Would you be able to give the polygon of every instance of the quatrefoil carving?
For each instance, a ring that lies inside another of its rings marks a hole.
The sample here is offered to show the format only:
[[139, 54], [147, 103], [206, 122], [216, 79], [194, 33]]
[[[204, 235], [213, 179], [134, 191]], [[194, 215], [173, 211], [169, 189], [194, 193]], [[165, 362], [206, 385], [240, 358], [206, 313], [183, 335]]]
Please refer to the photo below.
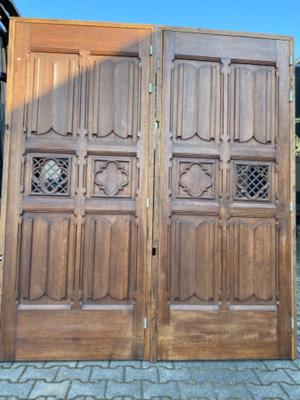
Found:
[[102, 166], [95, 174], [95, 178], [94, 181], [97, 186], [108, 196], [115, 196], [127, 186], [129, 182], [129, 178], [128, 174], [122, 166], [116, 161], [106, 161]]
[[203, 164], [194, 162], [188, 165], [181, 173], [179, 179], [179, 185], [186, 193], [192, 197], [196, 197], [198, 198], [202, 196], [213, 184], [213, 179], [211, 174], [207, 168]]

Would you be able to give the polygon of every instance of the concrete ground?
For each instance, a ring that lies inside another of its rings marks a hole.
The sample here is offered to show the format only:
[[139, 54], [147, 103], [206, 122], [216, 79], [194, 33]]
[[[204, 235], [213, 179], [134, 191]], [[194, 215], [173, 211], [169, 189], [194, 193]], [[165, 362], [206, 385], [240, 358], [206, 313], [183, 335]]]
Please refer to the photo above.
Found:
[[[206, 399], [213, 400], [238, 399], [242, 400], [255, 399], [285, 399], [300, 400], [300, 356], [294, 361], [212, 361], [190, 362], [159, 362], [155, 363], [136, 361], [92, 362], [94, 361], [76, 362], [0, 362], [0, 399], [18, 400], [23, 399], [57, 400], [68, 399], [88, 400], [97, 399], [113, 399], [117, 400], [146, 399], [160, 400], [174, 399], [191, 400]], [[297, 283], [298, 295], [298, 355], [300, 352], [300, 275]]]

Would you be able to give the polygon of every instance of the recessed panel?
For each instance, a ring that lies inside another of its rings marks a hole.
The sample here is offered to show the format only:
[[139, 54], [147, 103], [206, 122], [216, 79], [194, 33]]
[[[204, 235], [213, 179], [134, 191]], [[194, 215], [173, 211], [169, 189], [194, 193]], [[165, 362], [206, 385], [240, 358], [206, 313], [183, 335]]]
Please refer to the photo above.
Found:
[[216, 198], [216, 193], [218, 193], [218, 189], [216, 184], [218, 181], [218, 163], [219, 162], [196, 158], [175, 158], [173, 162], [173, 197], [178, 198], [182, 198], [194, 200], [208, 199], [212, 200]]
[[214, 218], [204, 218], [187, 216], [181, 217], [173, 216], [170, 235], [170, 249], [169, 282], [170, 302], [177, 304], [209, 304], [217, 302], [217, 290], [219, 282], [220, 262], [218, 254], [219, 245], [217, 220]]
[[192, 141], [218, 142], [220, 134], [220, 95], [221, 91], [220, 80], [220, 63], [186, 60], [174, 60], [171, 78], [171, 82], [170, 105], [171, 109], [170, 116], [170, 129], [173, 134], [174, 141], [185, 141], [189, 143]]

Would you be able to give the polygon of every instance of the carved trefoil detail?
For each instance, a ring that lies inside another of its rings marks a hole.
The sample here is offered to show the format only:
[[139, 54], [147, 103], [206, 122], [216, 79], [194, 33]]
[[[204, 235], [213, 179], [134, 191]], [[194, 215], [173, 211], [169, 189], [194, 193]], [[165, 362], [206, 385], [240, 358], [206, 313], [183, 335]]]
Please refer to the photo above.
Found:
[[213, 199], [215, 196], [215, 182], [214, 184], [215, 176], [215, 165], [213, 162], [203, 161], [198, 161], [194, 160], [190, 161], [177, 160], [178, 163], [177, 168], [177, 197], [180, 198], [208, 199]]
[[131, 164], [130, 160], [102, 160], [98, 159], [94, 161], [94, 187], [93, 194], [100, 197], [130, 197], [130, 186]]
[[65, 196], [70, 194], [70, 158], [66, 157], [50, 157], [52, 156], [44, 157], [41, 156], [37, 157], [32, 157], [32, 161], [31, 184], [30, 193], [38, 195], [61, 195]]
[[250, 164], [236, 163], [235, 166], [236, 183], [235, 192], [235, 199], [240, 200], [270, 201], [270, 166], [265, 164]]

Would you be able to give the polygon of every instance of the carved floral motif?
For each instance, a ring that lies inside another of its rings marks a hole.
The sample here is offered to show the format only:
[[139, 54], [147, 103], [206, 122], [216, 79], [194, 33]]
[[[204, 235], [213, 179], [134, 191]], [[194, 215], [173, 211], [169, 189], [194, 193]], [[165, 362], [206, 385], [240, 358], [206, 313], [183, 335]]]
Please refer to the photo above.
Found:
[[95, 173], [95, 177], [94, 181], [97, 186], [108, 196], [115, 196], [126, 187], [129, 183], [129, 176], [125, 169], [121, 166], [119, 162], [114, 160], [109, 160], [103, 164], [99, 170]]
[[180, 174], [179, 179], [179, 184], [183, 191], [187, 193], [189, 196], [198, 198], [203, 196], [204, 193], [208, 191], [208, 189], [212, 187], [213, 183], [212, 175], [209, 169], [204, 165], [200, 163], [193, 162], [193, 163], [188, 164]]

